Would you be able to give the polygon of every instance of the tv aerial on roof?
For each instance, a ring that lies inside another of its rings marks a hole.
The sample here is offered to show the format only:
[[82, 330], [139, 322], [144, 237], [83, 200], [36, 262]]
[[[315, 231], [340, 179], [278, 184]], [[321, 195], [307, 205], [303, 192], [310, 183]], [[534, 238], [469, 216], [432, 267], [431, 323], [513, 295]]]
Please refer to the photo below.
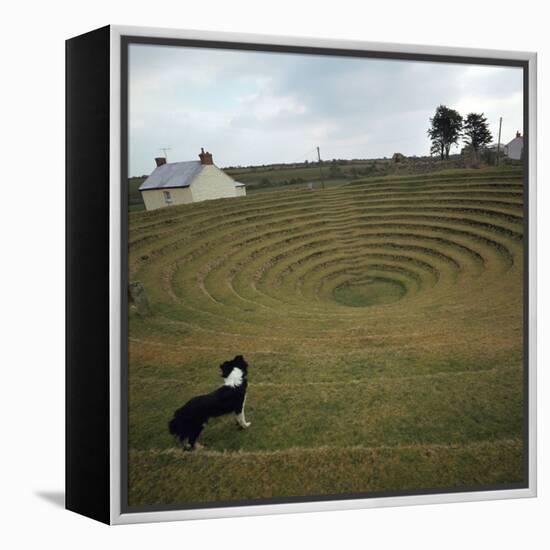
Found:
[[163, 147], [159, 149], [163, 154], [167, 162], [168, 159], [167, 156], [167, 151], [169, 151], [172, 149], [169, 147]]

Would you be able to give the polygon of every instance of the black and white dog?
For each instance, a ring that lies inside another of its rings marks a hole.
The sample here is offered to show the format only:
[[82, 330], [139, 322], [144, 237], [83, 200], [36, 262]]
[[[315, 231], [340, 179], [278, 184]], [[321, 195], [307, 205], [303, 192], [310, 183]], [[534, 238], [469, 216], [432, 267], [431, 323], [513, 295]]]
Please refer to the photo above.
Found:
[[248, 365], [242, 355], [238, 355], [233, 360], [224, 362], [220, 367], [224, 381], [224, 385], [209, 394], [196, 396], [191, 399], [175, 412], [173, 418], [169, 423], [169, 432], [177, 437], [182, 445], [187, 438], [191, 450], [195, 449], [195, 444], [209, 418], [215, 417], [234, 412], [237, 416], [237, 422], [243, 428], [248, 428], [251, 423], [246, 421], [244, 414], [244, 407], [246, 398]]

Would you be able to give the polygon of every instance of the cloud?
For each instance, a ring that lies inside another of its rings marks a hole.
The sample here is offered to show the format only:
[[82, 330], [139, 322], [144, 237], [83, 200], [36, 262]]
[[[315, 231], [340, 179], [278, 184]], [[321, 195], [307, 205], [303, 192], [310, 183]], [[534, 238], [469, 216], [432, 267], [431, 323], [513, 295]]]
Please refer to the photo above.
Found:
[[129, 61], [129, 81], [130, 175], [148, 174], [154, 166], [153, 159], [162, 147], [170, 147], [169, 161], [195, 159], [202, 145], [213, 152], [216, 163], [221, 166], [289, 162], [314, 158], [314, 147], [320, 145], [324, 158], [372, 158], [392, 155], [396, 150], [407, 155], [429, 153], [429, 143], [426, 133], [429, 121], [437, 105], [444, 104], [457, 109], [464, 115], [470, 112], [485, 112], [494, 135], [498, 130], [498, 119], [503, 116], [503, 143], [512, 138], [516, 130], [522, 131], [522, 72], [517, 68], [291, 54], [140, 45], [131, 45]]

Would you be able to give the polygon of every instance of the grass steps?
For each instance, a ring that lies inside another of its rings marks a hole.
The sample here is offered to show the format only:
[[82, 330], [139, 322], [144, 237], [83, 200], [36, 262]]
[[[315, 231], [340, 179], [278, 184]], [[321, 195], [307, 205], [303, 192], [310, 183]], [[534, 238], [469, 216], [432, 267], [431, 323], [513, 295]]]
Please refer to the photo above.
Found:
[[[129, 398], [131, 499], [133, 503], [196, 501], [201, 498], [230, 499], [266, 495], [318, 494], [332, 490], [365, 491], [520, 481], [521, 477], [522, 359], [523, 196], [521, 171], [505, 169], [443, 173], [424, 176], [369, 178], [324, 190], [276, 190], [236, 199], [210, 201], [130, 215], [129, 278], [143, 282], [154, 315], [143, 319], [130, 312]], [[229, 418], [212, 421], [201, 439], [209, 446], [205, 453], [184, 454], [175, 448], [165, 428], [171, 412], [190, 396], [219, 385], [218, 364], [241, 352], [251, 363], [251, 384], [246, 413], [253, 424], [249, 431], [238, 432]], [[324, 480], [314, 472], [325, 472], [330, 464], [339, 466]], [[200, 467], [211, 477], [208, 484], [201, 482]], [[230, 460], [229, 476], [223, 474], [224, 459]]]

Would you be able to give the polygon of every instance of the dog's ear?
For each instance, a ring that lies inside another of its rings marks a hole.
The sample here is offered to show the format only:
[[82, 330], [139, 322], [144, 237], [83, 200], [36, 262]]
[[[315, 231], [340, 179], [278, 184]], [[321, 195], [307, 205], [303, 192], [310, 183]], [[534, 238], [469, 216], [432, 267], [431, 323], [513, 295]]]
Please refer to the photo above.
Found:
[[248, 365], [246, 361], [242, 355], [238, 355], [234, 358], [233, 362], [240, 368], [244, 371], [246, 372]]

